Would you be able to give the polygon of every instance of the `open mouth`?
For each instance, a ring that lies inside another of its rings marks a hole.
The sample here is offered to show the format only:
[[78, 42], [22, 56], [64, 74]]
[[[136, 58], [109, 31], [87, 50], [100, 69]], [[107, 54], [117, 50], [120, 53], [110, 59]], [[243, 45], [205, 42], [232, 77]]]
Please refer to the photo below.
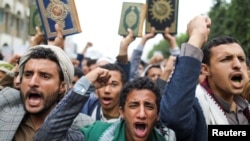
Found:
[[36, 106], [40, 105], [42, 97], [38, 94], [29, 94], [28, 97], [28, 101], [31, 106]]
[[232, 81], [240, 83], [242, 80], [242, 76], [240, 75], [234, 75], [231, 79]]
[[237, 89], [242, 89], [244, 85], [243, 86], [244, 82], [243, 84], [243, 78], [242, 74], [234, 74], [234, 76], [233, 74], [231, 78], [232, 86]]
[[135, 123], [135, 130], [136, 136], [141, 137], [145, 137], [146, 135], [147, 128], [145, 127], [147, 127], [145, 123]]
[[104, 97], [106, 98], [102, 98], [103, 103], [106, 105], [111, 103], [112, 102], [112, 98], [110, 98]]

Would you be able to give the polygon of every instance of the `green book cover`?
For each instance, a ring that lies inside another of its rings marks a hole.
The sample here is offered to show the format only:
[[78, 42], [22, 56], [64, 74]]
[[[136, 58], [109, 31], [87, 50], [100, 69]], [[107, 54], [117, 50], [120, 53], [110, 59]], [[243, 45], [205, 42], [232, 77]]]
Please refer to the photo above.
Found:
[[142, 35], [143, 26], [146, 15], [147, 8], [146, 4], [141, 3], [127, 2], [123, 2], [122, 7], [121, 15], [120, 18], [120, 22], [119, 27], [118, 34], [122, 36], [126, 36], [128, 33], [127, 29], [129, 28], [133, 30], [133, 33], [134, 37], [141, 37]]
[[30, 8], [29, 24], [29, 28], [28, 32], [29, 30], [29, 35], [34, 36], [36, 34], [36, 30], [35, 27], [38, 26], [42, 32], [43, 34], [44, 32], [43, 27], [40, 16], [38, 12], [37, 6], [35, 5], [31, 5]]
[[146, 33], [149, 33], [151, 29], [151, 27], [155, 27], [156, 31], [156, 33], [164, 33], [165, 28], [168, 27], [170, 28], [170, 33], [174, 35], [175, 34], [177, 34], [177, 30], [178, 12], [178, 0], [147, 0], [148, 10], [147, 8], [146, 25]]

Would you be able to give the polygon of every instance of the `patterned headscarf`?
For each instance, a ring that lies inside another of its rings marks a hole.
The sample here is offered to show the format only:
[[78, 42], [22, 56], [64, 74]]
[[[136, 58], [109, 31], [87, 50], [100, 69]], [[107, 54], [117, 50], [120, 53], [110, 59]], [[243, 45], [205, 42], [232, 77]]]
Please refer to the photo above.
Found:
[[30, 47], [20, 59], [19, 65], [20, 71], [19, 73], [21, 77], [23, 73], [24, 66], [27, 60], [30, 59], [30, 55], [32, 51], [36, 48], [49, 48], [54, 52], [58, 59], [60, 67], [63, 73], [65, 84], [66, 82], [66, 89], [69, 90], [70, 85], [74, 75], [74, 67], [70, 59], [67, 54], [66, 54], [64, 50], [63, 51], [60, 47], [49, 45], [37, 45], [39, 46]]

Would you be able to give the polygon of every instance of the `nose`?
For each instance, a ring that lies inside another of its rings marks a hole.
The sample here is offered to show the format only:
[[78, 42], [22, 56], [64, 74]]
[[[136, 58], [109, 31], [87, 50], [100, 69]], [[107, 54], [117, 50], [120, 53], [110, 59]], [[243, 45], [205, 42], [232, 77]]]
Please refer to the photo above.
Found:
[[37, 86], [38, 84], [38, 77], [35, 73], [30, 79], [29, 84], [29, 86]]
[[138, 118], [142, 119], [146, 118], [145, 108], [142, 104], [140, 107], [139, 105], [138, 114]]
[[237, 56], [235, 58], [234, 56], [233, 63], [233, 67], [234, 69], [238, 69], [241, 68], [242, 63]]
[[105, 93], [109, 93], [111, 89], [111, 85], [110, 84], [106, 84], [105, 88], [104, 86]]
[[15, 79], [14, 77], [14, 82], [16, 87], [20, 87], [20, 76], [18, 75]]

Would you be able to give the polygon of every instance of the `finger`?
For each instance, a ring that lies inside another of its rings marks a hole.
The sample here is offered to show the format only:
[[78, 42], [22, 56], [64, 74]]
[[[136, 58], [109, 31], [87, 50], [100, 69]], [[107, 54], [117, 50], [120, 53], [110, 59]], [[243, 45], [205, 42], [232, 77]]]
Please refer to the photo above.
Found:
[[43, 34], [42, 33], [39, 27], [37, 26], [35, 27], [36, 33], [36, 34], [41, 35], [39, 34]]
[[125, 37], [128, 39], [130, 39], [130, 41], [133, 41], [135, 39], [133, 35], [133, 30], [129, 28], [128, 31], [129, 34]]
[[155, 33], [155, 27], [151, 27], [151, 33]]
[[63, 35], [61, 27], [57, 24], [55, 24], [55, 28], [57, 33], [57, 37], [59, 38], [63, 38]]

